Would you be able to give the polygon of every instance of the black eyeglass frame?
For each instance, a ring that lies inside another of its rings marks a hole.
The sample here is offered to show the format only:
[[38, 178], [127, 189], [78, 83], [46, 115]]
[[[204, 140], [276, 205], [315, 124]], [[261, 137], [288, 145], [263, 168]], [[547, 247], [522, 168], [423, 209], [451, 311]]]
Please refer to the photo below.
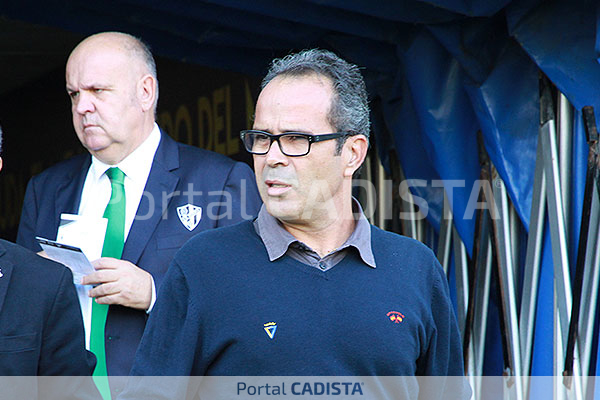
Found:
[[[299, 157], [308, 155], [310, 152], [312, 143], [314, 143], [343, 137], [352, 136], [352, 134], [348, 132], [338, 132], [323, 134], [310, 134], [299, 132], [286, 132], [282, 134], [275, 135], [270, 133], [258, 130], [242, 130], [240, 133], [240, 137], [247, 151], [252, 154], [259, 155], [264, 155], [268, 153], [274, 141], [277, 141], [281, 152], [285, 155], [291, 157]], [[280, 138], [287, 136], [301, 136], [306, 138], [309, 144], [306, 153], [291, 155], [286, 153], [281, 146]], [[267, 136], [270, 141], [269, 145], [266, 151], [262, 152], [256, 152], [248, 149], [246, 145], [245, 137], [247, 133], [261, 134]]]

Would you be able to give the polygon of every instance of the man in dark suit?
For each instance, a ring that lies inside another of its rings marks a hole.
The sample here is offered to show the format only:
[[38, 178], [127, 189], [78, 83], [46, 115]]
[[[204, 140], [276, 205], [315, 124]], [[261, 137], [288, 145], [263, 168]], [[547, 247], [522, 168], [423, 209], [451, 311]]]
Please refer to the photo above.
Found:
[[[261, 205], [251, 169], [224, 156], [175, 142], [155, 124], [155, 115], [158, 93], [155, 63], [149, 49], [139, 40], [124, 33], [106, 32], [88, 37], [75, 48], [68, 59], [66, 70], [66, 88], [72, 102], [73, 125], [79, 139], [90, 154], [81, 155], [56, 165], [30, 180], [27, 189], [18, 234], [17, 242], [39, 252], [36, 236], [55, 238], [59, 226], [61, 213], [77, 214], [99, 218], [106, 214], [108, 202], [113, 203], [111, 191], [116, 182], [106, 172], [115, 167], [122, 171], [125, 201], [124, 244], [121, 257], [103, 257], [93, 263], [97, 271], [84, 278], [83, 285], [97, 285], [88, 292], [97, 304], [110, 304], [105, 327], [105, 349], [108, 375], [128, 375], [149, 312], [168, 266], [178, 248], [197, 232], [253, 218]], [[81, 303], [87, 331], [85, 306]], [[111, 384], [113, 393], [120, 390]]]
[[[85, 350], [83, 323], [71, 272], [64, 266], [39, 256], [29, 250], [4, 240], [0, 240], [0, 376], [29, 376], [44, 375], [91, 376], [95, 363], [94, 355]], [[0, 398], [36, 398], [39, 387], [32, 381], [11, 378], [9, 385], [2, 385]], [[70, 398], [74, 391], [83, 397], [94, 394], [86, 391], [81, 385], [85, 380], [74, 379], [66, 386], [58, 388], [54, 385], [47, 386], [44, 395], [48, 398]], [[2, 151], [2, 132], [0, 128], [0, 155]], [[0, 156], [0, 169], [3, 162]]]

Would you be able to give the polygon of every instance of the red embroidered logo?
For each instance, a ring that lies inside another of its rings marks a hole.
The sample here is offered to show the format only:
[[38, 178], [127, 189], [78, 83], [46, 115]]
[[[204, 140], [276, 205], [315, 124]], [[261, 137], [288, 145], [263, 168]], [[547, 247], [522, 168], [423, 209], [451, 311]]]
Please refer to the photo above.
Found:
[[405, 317], [402, 313], [395, 311], [391, 311], [386, 314], [392, 322], [396, 323], [400, 323]]

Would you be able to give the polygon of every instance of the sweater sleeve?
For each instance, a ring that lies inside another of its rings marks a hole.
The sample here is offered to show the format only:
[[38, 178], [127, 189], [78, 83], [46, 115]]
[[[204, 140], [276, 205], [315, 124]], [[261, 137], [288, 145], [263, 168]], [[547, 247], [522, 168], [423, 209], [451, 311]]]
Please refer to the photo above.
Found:
[[194, 361], [200, 350], [198, 339], [199, 326], [200, 322], [198, 316], [190, 302], [190, 293], [187, 279], [180, 266], [174, 261], [171, 265], [163, 281], [154, 307], [149, 317], [143, 337], [137, 351], [126, 389], [118, 399], [133, 399], [146, 398], [161, 399], [184, 398], [187, 391], [188, 379], [172, 379], [173, 376], [188, 376], [194, 374]]
[[[453, 306], [450, 299], [448, 286], [446, 277], [436, 258], [432, 256], [432, 278], [431, 311], [433, 325], [425, 355], [419, 359], [417, 373], [426, 384], [421, 386], [419, 399], [469, 399], [471, 395], [471, 390], [464, 376], [464, 368], [462, 346], [462, 342]], [[431, 381], [427, 385], [427, 379]]]
[[194, 356], [197, 349], [198, 329], [199, 321], [195, 318], [196, 313], [190, 310], [190, 303], [189, 288], [185, 277], [177, 263], [173, 262], [169, 268], [159, 292], [155, 306], [149, 317], [146, 328], [136, 355], [134, 364], [131, 371], [131, 375], [175, 376], [192, 374]]

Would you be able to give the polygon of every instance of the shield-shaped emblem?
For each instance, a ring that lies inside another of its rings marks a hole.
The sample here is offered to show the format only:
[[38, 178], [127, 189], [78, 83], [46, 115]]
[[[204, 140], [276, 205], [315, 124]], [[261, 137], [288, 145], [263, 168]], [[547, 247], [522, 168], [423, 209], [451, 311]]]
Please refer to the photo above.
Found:
[[191, 232], [199, 223], [201, 218], [202, 212], [202, 208], [191, 204], [188, 204], [183, 206], [177, 207], [177, 213], [180, 220], [185, 227]]

